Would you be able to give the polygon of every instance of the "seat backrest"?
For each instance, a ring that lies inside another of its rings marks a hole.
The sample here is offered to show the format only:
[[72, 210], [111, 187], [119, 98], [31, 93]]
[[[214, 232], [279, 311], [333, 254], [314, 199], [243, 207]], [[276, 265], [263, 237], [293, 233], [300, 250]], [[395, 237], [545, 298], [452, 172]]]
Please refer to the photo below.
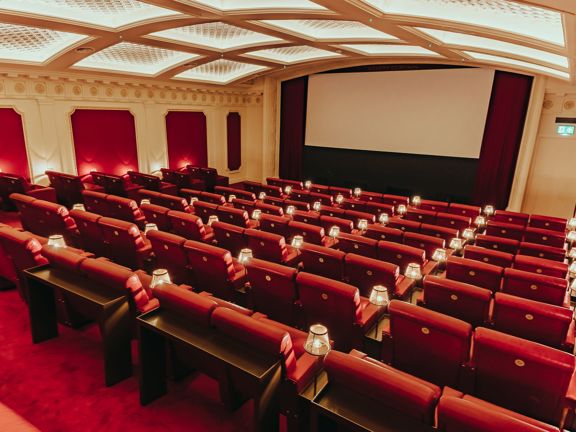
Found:
[[195, 324], [199, 324], [208, 327], [211, 323], [211, 316], [213, 312], [217, 307], [217, 303], [208, 296], [204, 296], [182, 288], [173, 284], [161, 284], [154, 289], [154, 295], [159, 300], [161, 309], [167, 311], [172, 315], [180, 317]]
[[502, 291], [509, 294], [550, 304], [561, 306], [565, 304], [567, 285], [568, 283], [566, 279], [557, 278], [516, 269], [508, 268], [504, 272]]
[[352, 253], [363, 256], [372, 258], [376, 258], [378, 252], [377, 250], [378, 240], [368, 238], [358, 235], [344, 233], [340, 233], [337, 242], [334, 247], [347, 253]]
[[472, 333], [472, 328], [470, 324], [452, 317], [405, 302], [392, 300], [389, 306], [390, 320], [390, 331], [393, 345], [392, 360], [392, 366], [439, 385], [459, 388], [461, 384], [463, 365], [468, 363]]
[[500, 288], [503, 271], [502, 267], [474, 260], [453, 256], [447, 258], [446, 271], [446, 277], [450, 279], [466, 283], [488, 289], [496, 293]]
[[291, 199], [287, 199], [283, 202], [286, 208], [289, 206], [293, 206], [298, 210], [305, 211], [309, 211], [310, 209], [310, 204], [307, 202]]
[[441, 393], [440, 388], [422, 383], [417, 379], [388, 367], [381, 367], [375, 362], [371, 362], [342, 352], [332, 351], [325, 357], [323, 366], [327, 373], [330, 386], [349, 389], [354, 393], [373, 400], [384, 409], [391, 410], [430, 425], [434, 423], [434, 415], [436, 403]]
[[254, 257], [273, 262], [280, 263], [284, 261], [288, 253], [284, 237], [276, 234], [252, 229], [246, 229], [245, 234], [247, 241], [248, 247], [252, 250]]
[[493, 220], [489, 220], [487, 224], [486, 230], [486, 234], [491, 236], [500, 237], [521, 241], [524, 235], [525, 227], [521, 225], [517, 225], [509, 223], [501, 222]]
[[250, 286], [250, 294], [254, 310], [264, 313], [270, 318], [290, 325], [295, 324], [294, 311], [297, 295], [295, 279], [297, 272], [295, 268], [288, 267], [262, 260], [253, 258], [245, 266], [247, 270], [247, 275]]
[[168, 218], [174, 234], [178, 235], [190, 240], [203, 241], [207, 235], [205, 227], [200, 217], [189, 213], [169, 210], [166, 217]]
[[147, 238], [151, 244], [156, 260], [156, 264], [158, 268], [163, 268], [167, 269], [173, 282], [179, 284], [189, 283], [189, 272], [187, 268], [188, 263], [187, 254], [184, 248], [185, 238], [177, 235], [164, 232], [157, 230], [148, 231]]
[[563, 348], [572, 319], [573, 312], [568, 308], [546, 304], [540, 302], [502, 293], [496, 293], [492, 320], [494, 329], [506, 333], [561, 349]]
[[162, 175], [164, 181], [175, 185], [179, 188], [187, 188], [191, 185], [189, 173], [185, 172], [181, 172], [174, 170], [163, 168], [161, 168]]
[[37, 219], [35, 206], [34, 208], [32, 204], [38, 199], [26, 195], [20, 194], [15, 193], [10, 195], [10, 199], [17, 209], [20, 215], [20, 220], [24, 229], [32, 231]]
[[502, 267], [510, 267], [514, 260], [514, 255], [509, 253], [499, 251], [477, 246], [467, 245], [464, 249], [464, 258], [483, 262], [495, 265]]
[[427, 210], [437, 212], [447, 212], [449, 205], [447, 202], [434, 200], [430, 200], [422, 199], [419, 205], [419, 208], [423, 210]]
[[68, 206], [70, 206], [76, 203], [83, 203], [83, 197], [82, 192], [85, 188], [83, 183], [81, 177], [52, 171], [45, 171], [50, 180], [50, 184], [56, 191], [58, 201]]
[[333, 202], [333, 196], [327, 193], [323, 193], [311, 192], [310, 195], [311, 202], [319, 201], [322, 205], [332, 206]]
[[528, 224], [529, 227], [555, 231], [563, 234], [566, 228], [567, 221], [565, 218], [551, 217], [553, 216], [535, 215], [534, 214], [530, 216]]
[[181, 197], [160, 193], [157, 197], [158, 204], [168, 208], [171, 210], [190, 212], [189, 206], [187, 200]]
[[84, 250], [92, 252], [97, 256], [105, 256], [107, 247], [104, 239], [104, 234], [102, 228], [98, 222], [102, 217], [100, 215], [86, 211], [76, 210], [71, 210], [70, 215], [74, 220], [79, 233], [80, 241], [80, 245]]
[[83, 190], [82, 193], [83, 198], [83, 202], [87, 211], [98, 214], [102, 216], [110, 217], [109, 203], [107, 200], [108, 194], [94, 191], [87, 190]]
[[372, 224], [374, 225], [369, 225], [363, 236], [377, 240], [384, 240], [397, 243], [402, 243], [403, 241], [404, 232], [397, 228], [393, 228], [376, 224]]
[[363, 191], [362, 191], [359, 198], [362, 201], [368, 203], [380, 203], [382, 198], [382, 194], [377, 192]]
[[389, 221], [388, 226], [390, 227], [399, 229], [405, 232], [419, 232], [422, 224], [423, 223], [412, 220], [403, 219], [395, 217], [391, 217]]
[[432, 224], [436, 223], [436, 212], [434, 211], [420, 209], [418, 208], [410, 207], [408, 211], [403, 218], [406, 220], [415, 221], [421, 223], [425, 223]]
[[202, 191], [199, 196], [199, 200], [219, 205], [223, 205], [226, 203], [226, 199], [224, 195], [219, 194], [210, 192]]
[[406, 196], [397, 195], [391, 194], [383, 194], [381, 199], [382, 203], [389, 204], [393, 205], [395, 207], [399, 205], [400, 204], [408, 205], [409, 203], [409, 198]]
[[353, 222], [350, 220], [337, 217], [322, 215], [320, 218], [320, 222], [321, 226], [325, 229], [325, 231], [329, 233], [330, 228], [333, 226], [338, 226], [341, 232], [347, 233], [351, 233], [353, 229]]
[[344, 209], [339, 207], [322, 205], [320, 210], [320, 214], [324, 216], [339, 217], [343, 217], [345, 211]]
[[360, 290], [360, 294], [365, 297], [369, 297], [373, 287], [377, 285], [382, 285], [388, 288], [389, 292], [392, 293], [395, 291], [396, 282], [400, 275], [399, 266], [379, 260], [366, 257], [352, 253], [347, 253], [344, 260], [345, 266], [345, 274], [347, 282]]
[[126, 191], [126, 181], [122, 176], [110, 174], [106, 173], [103, 177], [104, 183], [104, 188], [107, 194], [122, 196], [126, 196], [127, 192]]
[[140, 232], [137, 226], [132, 223], [111, 218], [101, 217], [98, 222], [102, 229], [103, 235], [107, 248], [106, 256], [110, 258], [114, 261], [130, 268], [138, 268], [140, 264], [138, 257], [138, 251], [145, 246], [145, 241]]
[[519, 254], [538, 257], [556, 261], [563, 262], [565, 258], [566, 251], [562, 248], [525, 242], [521, 242], [519, 246], [517, 251]]
[[265, 214], [261, 214], [259, 221], [259, 228], [264, 231], [274, 233], [282, 236], [286, 238], [291, 237], [288, 225], [291, 221], [290, 217], [281, 216], [277, 216], [263, 213]]
[[138, 224], [144, 221], [144, 215], [135, 201], [131, 199], [112, 195], [108, 195], [106, 199], [108, 203], [109, 217], [113, 217], [119, 219]]
[[201, 201], [195, 201], [193, 205], [194, 213], [202, 219], [203, 223], [207, 224], [210, 216], [217, 215], [218, 211], [218, 206], [214, 204]]
[[443, 238], [445, 241], [449, 242], [453, 238], [459, 237], [459, 230], [455, 228], [444, 227], [436, 225], [426, 224], [422, 224], [420, 228], [420, 233], [432, 236], [439, 238]]
[[480, 215], [481, 211], [481, 207], [477, 206], [469, 205], [464, 204], [450, 203], [449, 207], [444, 211], [447, 213], [455, 214], [468, 217], [474, 219], [475, 217]]
[[374, 214], [378, 218], [380, 214], [385, 213], [389, 215], [389, 216], [393, 216], [395, 212], [393, 205], [379, 202], [367, 202], [365, 206], [365, 211]]
[[475, 244], [479, 246], [508, 253], [515, 254], [520, 244], [518, 240], [514, 239], [483, 234], [476, 235]]
[[255, 203], [254, 201], [246, 200], [241, 198], [237, 198], [232, 200], [232, 205], [236, 208], [241, 209], [247, 211], [251, 214], [252, 214], [252, 212], [255, 207]]
[[455, 228], [461, 231], [467, 228], [471, 225], [472, 221], [470, 217], [457, 214], [449, 213], [437, 213], [435, 222], [430, 222], [437, 225], [451, 228]]
[[237, 257], [241, 249], [247, 247], [247, 241], [244, 234], [245, 228], [240, 227], [222, 222], [214, 222], [211, 227], [213, 230], [216, 241], [218, 246], [231, 252], [234, 257]]
[[363, 212], [367, 211], [366, 210], [366, 202], [362, 201], [356, 199], [348, 198], [342, 201], [342, 203], [340, 203], [340, 207], [347, 210], [353, 210]]
[[529, 215], [525, 213], [521, 213], [517, 212], [501, 210], [496, 210], [492, 218], [495, 221], [524, 226], [528, 223]]
[[320, 214], [312, 211], [304, 211], [296, 210], [292, 216], [293, 221], [301, 222], [314, 225], [320, 225]]
[[387, 241], [378, 241], [378, 255], [379, 259], [396, 265], [400, 267], [400, 271], [403, 275], [409, 263], [415, 263], [420, 264], [422, 268], [426, 262], [425, 255], [425, 250], [406, 245]]
[[9, 200], [9, 196], [14, 193], [22, 194], [26, 194], [29, 188], [29, 183], [22, 176], [15, 174], [2, 173], [0, 176], [0, 196], [4, 200]]
[[242, 227], [247, 227], [250, 220], [248, 212], [244, 210], [232, 207], [222, 206], [217, 207], [217, 215], [220, 221], [235, 225]]
[[566, 278], [568, 271], [568, 264], [561, 262], [540, 258], [522, 255], [516, 255], [514, 259], [514, 268], [530, 272], [561, 278]]
[[307, 223], [295, 221], [289, 221], [287, 226], [288, 232], [288, 238], [292, 238], [297, 235], [303, 236], [305, 242], [314, 244], [319, 245], [323, 245], [325, 240], [325, 229], [319, 226]]
[[172, 226], [170, 218], [168, 217], [168, 213], [170, 209], [166, 207], [154, 204], [145, 204], [140, 204], [140, 208], [144, 215], [147, 223], [155, 223], [160, 231], [172, 231]]
[[257, 201], [255, 207], [256, 208], [260, 209], [263, 213], [271, 214], [272, 215], [283, 216], [284, 214], [283, 208], [279, 206], [263, 203], [265, 202]]
[[469, 323], [474, 327], [482, 325], [488, 322], [489, 317], [492, 294], [490, 290], [465, 283], [435, 276], [427, 275], [423, 281], [423, 298], [425, 307], [436, 311], [462, 320]]
[[24, 292], [20, 288], [20, 274], [23, 270], [40, 265], [44, 264], [48, 261], [42, 256], [42, 246], [39, 240], [32, 234], [28, 232], [23, 232], [7, 226], [2, 226], [0, 229], [0, 277], [15, 283], [24, 298]]
[[225, 196], [227, 201], [230, 195], [234, 195], [239, 198], [246, 200], [254, 201], [256, 198], [255, 193], [241, 189], [234, 188], [222, 186], [217, 186], [213, 189], [215, 190], [215, 194], [219, 194]]
[[435, 250], [439, 248], [445, 248], [445, 240], [437, 237], [424, 234], [410, 232], [406, 232], [403, 238], [404, 244], [424, 250], [426, 254], [426, 259], [431, 259], [432, 256]]
[[477, 328], [474, 337], [474, 346], [471, 363], [475, 373], [474, 396], [531, 417], [553, 424], [559, 424], [565, 404], [565, 397], [574, 369], [574, 356], [564, 352], [540, 344], [486, 328]]
[[345, 252], [339, 251], [334, 249], [305, 242], [300, 249], [303, 267], [306, 272], [337, 280], [342, 280], [344, 273], [344, 262]]
[[360, 220], [366, 220], [370, 224], [374, 224], [376, 220], [375, 214], [358, 210], [345, 210], [344, 214], [342, 218], [348, 219], [353, 221], [354, 227], [357, 227]]
[[565, 240], [565, 233], [548, 229], [537, 228], [533, 227], [527, 227], [524, 234], [522, 241], [532, 243], [542, 244], [554, 247], [563, 247]]
[[35, 233], [47, 237], [53, 234], [62, 234], [69, 245], [74, 244], [74, 239], [76, 231], [76, 225], [73, 219], [70, 217], [68, 209], [62, 205], [42, 200], [37, 200], [31, 203], [31, 207], [34, 208], [34, 213], [37, 217], [36, 222], [30, 230]]
[[161, 179], [153, 175], [132, 171], [128, 171], [127, 173], [131, 182], [145, 187], [146, 189], [156, 191], [160, 191], [161, 183]]

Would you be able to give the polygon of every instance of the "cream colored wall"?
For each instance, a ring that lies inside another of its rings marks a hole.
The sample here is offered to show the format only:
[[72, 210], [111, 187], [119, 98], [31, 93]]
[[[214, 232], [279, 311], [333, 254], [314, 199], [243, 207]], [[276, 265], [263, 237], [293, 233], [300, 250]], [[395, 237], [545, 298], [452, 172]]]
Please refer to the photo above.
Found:
[[531, 213], [537, 213], [563, 217], [571, 217], [576, 201], [576, 137], [563, 137], [556, 135], [555, 117], [576, 117], [576, 86], [560, 81], [549, 79], [547, 83], [540, 120], [528, 177], [527, 185], [522, 206], [523, 211]]
[[[76, 168], [70, 117], [75, 109], [84, 108], [109, 109], [123, 109], [131, 111], [135, 119], [139, 166], [141, 172], [151, 172], [167, 166], [167, 147], [165, 123], [165, 115], [169, 110], [203, 111], [207, 117], [208, 157], [209, 165], [218, 169], [221, 174], [230, 176], [231, 183], [249, 179], [263, 179], [263, 131], [262, 112], [263, 98], [258, 85], [241, 89], [222, 87], [222, 89], [195, 87], [181, 87], [153, 86], [136, 82], [120, 82], [70, 81], [59, 79], [38, 79], [22, 76], [0, 77], [0, 107], [14, 107], [22, 116], [31, 175], [36, 182], [47, 184], [44, 171], [48, 169], [76, 174]], [[242, 141], [242, 164], [240, 169], [232, 172], [227, 169], [226, 138], [226, 116], [231, 111], [239, 112], [241, 117]]]

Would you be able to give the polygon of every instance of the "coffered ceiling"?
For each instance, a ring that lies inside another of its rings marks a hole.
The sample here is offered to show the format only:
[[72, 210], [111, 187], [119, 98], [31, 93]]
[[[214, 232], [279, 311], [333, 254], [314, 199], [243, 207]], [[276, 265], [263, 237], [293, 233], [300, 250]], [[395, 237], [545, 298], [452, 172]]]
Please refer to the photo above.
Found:
[[61, 73], [86, 73], [99, 76], [136, 76], [148, 79], [178, 82], [195, 82], [220, 85], [237, 84], [264, 74], [280, 76], [300, 71], [378, 62], [429, 62], [453, 64], [486, 65], [553, 77], [574, 82], [576, 61], [576, 0], [235, 0], [0, 0], [0, 68], [8, 70], [31, 70], [38, 74]]

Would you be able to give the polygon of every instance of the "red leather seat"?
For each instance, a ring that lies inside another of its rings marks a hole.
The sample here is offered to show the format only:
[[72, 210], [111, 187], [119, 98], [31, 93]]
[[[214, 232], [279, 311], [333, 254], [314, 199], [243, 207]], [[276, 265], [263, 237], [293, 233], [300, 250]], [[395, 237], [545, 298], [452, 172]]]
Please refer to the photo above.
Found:
[[358, 288], [362, 296], [369, 298], [372, 288], [377, 285], [382, 285], [388, 288], [391, 296], [398, 298], [406, 298], [410, 293], [414, 282], [400, 274], [399, 266], [390, 263], [375, 259], [369, 258], [348, 252], [344, 259], [345, 269], [345, 280], [350, 284]]
[[102, 217], [100, 215], [86, 211], [76, 210], [70, 210], [70, 216], [74, 219], [79, 235], [78, 244], [83, 249], [91, 252], [98, 256], [106, 256], [109, 252], [107, 249], [107, 245], [104, 241], [104, 232], [99, 222]]
[[[435, 408], [441, 393], [440, 387], [411, 376], [391, 367], [374, 361], [368, 358], [360, 358], [354, 355], [331, 350], [324, 359], [324, 368], [327, 374], [330, 388], [343, 390], [353, 398], [355, 394], [360, 398], [372, 401], [385, 412], [395, 413], [393, 423], [397, 430], [409, 430], [411, 422], [403, 429], [401, 416], [418, 421], [424, 424], [433, 425], [435, 421]], [[368, 430], [368, 425], [360, 425], [364, 430]], [[382, 424], [385, 430], [390, 430]]]
[[573, 401], [567, 399], [567, 392], [573, 393], [571, 379], [574, 373], [574, 356], [570, 354], [530, 341], [485, 328], [477, 328], [474, 335], [473, 350], [471, 365], [475, 375], [473, 395], [486, 401], [551, 424], [560, 425], [565, 408], [573, 408]]
[[227, 202], [230, 195], [234, 195], [238, 198], [250, 201], [254, 201], [256, 198], [255, 193], [241, 189], [229, 187], [221, 186], [216, 186], [214, 189], [215, 193], [225, 196]]
[[473, 220], [475, 217], [480, 215], [481, 211], [481, 207], [477, 206], [469, 205], [464, 204], [450, 203], [449, 207], [445, 211], [445, 213], [449, 213], [468, 217]]
[[346, 198], [339, 204], [340, 208], [347, 210], [353, 210], [361, 212], [365, 212], [366, 210], [366, 202], [355, 199], [350, 198]]
[[210, 297], [198, 294], [173, 284], [161, 284], [154, 289], [154, 295], [159, 300], [161, 309], [168, 311], [173, 314], [190, 320], [191, 324], [202, 325], [207, 327], [211, 324], [210, 319], [213, 312], [219, 305]]
[[258, 197], [259, 193], [262, 192], [266, 193], [267, 196], [274, 196], [278, 197], [282, 196], [282, 191], [280, 187], [276, 186], [264, 185], [257, 182], [247, 181], [243, 181], [243, 185], [246, 190], [254, 193]]
[[206, 191], [212, 192], [216, 186], [229, 186], [229, 178], [225, 176], [219, 175], [215, 168], [207, 167], [196, 167], [191, 165], [187, 165], [186, 168], [189, 174], [194, 178], [198, 178], [204, 181]]
[[264, 213], [270, 214], [272, 215], [283, 216], [284, 214], [283, 208], [279, 206], [264, 203], [264, 202], [257, 201], [255, 207], [255, 208], [259, 209]]
[[234, 257], [238, 256], [241, 249], [247, 247], [247, 241], [244, 234], [245, 228], [240, 227], [222, 222], [214, 222], [211, 227], [214, 233], [214, 238], [218, 246], [231, 252]]
[[365, 212], [371, 213], [375, 215], [377, 219], [383, 213], [390, 215], [388, 216], [393, 216], [395, 212], [394, 205], [377, 202], [367, 202], [365, 208]]
[[441, 238], [448, 242], [453, 238], [459, 237], [459, 230], [454, 228], [444, 227], [436, 225], [426, 224], [422, 224], [420, 228], [420, 233], [423, 234], [436, 237]]
[[56, 203], [57, 199], [56, 192], [52, 187], [48, 187], [32, 184], [26, 179], [18, 174], [0, 173], [0, 195], [1, 201], [5, 209], [10, 210], [14, 208], [11, 202], [11, 194], [17, 194], [26, 195], [38, 199]]
[[334, 246], [334, 248], [347, 253], [352, 253], [366, 257], [377, 258], [378, 250], [377, 251], [378, 241], [374, 239], [368, 238], [358, 235], [344, 233], [340, 233], [337, 241]]
[[474, 260], [453, 256], [447, 258], [446, 271], [446, 278], [466, 283], [491, 290], [493, 292], [499, 291], [503, 272], [503, 268], [498, 266]]
[[102, 215], [122, 220], [136, 224], [138, 227], [143, 228], [145, 223], [146, 223], [145, 216], [135, 201], [131, 199], [108, 194], [105, 199], [108, 207], [108, 212]]
[[310, 273], [336, 280], [342, 280], [344, 275], [344, 261], [345, 253], [331, 248], [320, 246], [310, 243], [305, 242], [300, 249], [303, 269], [308, 273]]
[[235, 198], [237, 199], [233, 199], [231, 203], [233, 207], [239, 209], [247, 211], [251, 215], [255, 207], [255, 201], [252, 201], [246, 200], [239, 198]]
[[308, 202], [305, 202], [292, 199], [286, 199], [284, 202], [284, 207], [293, 206], [298, 210], [303, 211], [308, 211], [310, 210], [310, 206]]
[[359, 198], [360, 200], [365, 202], [368, 203], [372, 202], [373, 203], [380, 203], [382, 198], [382, 194], [381, 193], [366, 191], [362, 191]]
[[523, 226], [526, 226], [529, 218], [529, 215], [525, 213], [514, 212], [512, 211], [496, 210], [492, 218], [495, 221], [501, 222]]
[[525, 228], [524, 226], [501, 222], [497, 221], [489, 220], [487, 224], [486, 231], [486, 235], [498, 237], [502, 237], [519, 241], [523, 239]]
[[352, 190], [349, 188], [340, 187], [334, 186], [329, 186], [329, 191], [328, 193], [334, 197], [335, 197], [340, 194], [345, 198], [350, 198], [352, 195]]
[[490, 309], [492, 297], [492, 292], [487, 289], [465, 283], [430, 275], [423, 279], [423, 292], [418, 300], [418, 304], [427, 308], [459, 319], [469, 323], [474, 327], [487, 324], [489, 320]]
[[289, 325], [294, 325], [298, 324], [297, 300], [298, 298], [295, 279], [298, 270], [292, 268], [254, 258], [245, 265], [247, 272], [247, 278], [250, 285], [250, 296], [254, 310], [261, 312], [265, 314], [272, 319], [282, 322]]
[[482, 247], [470, 245], [466, 245], [464, 249], [464, 258], [469, 259], [475, 260], [505, 268], [511, 266], [514, 260], [514, 255], [512, 254]]
[[549, 246], [563, 248], [565, 241], [565, 233], [546, 229], [531, 227], [527, 227], [524, 233], [523, 240], [525, 242], [548, 245]]
[[244, 231], [247, 241], [248, 247], [252, 250], [254, 257], [281, 264], [290, 265], [294, 265], [301, 261], [297, 250], [286, 244], [284, 237], [276, 234], [251, 229], [247, 229]]
[[196, 289], [210, 292], [223, 299], [230, 300], [235, 300], [235, 291], [243, 288], [246, 281], [246, 272], [244, 266], [233, 259], [229, 251], [221, 248], [194, 241], [188, 240], [183, 244], [188, 257], [188, 263], [192, 278], [192, 284]]
[[280, 197], [266, 196], [261, 202], [277, 207], [281, 207], [283, 208], [285, 204], [286, 198], [282, 197]]
[[403, 241], [404, 232], [400, 229], [387, 227], [377, 224], [372, 224], [374, 225], [369, 225], [367, 229], [364, 234], [365, 237], [370, 238], [377, 240], [386, 240], [392, 242], [398, 243], [402, 243]]
[[187, 212], [192, 212], [192, 210], [188, 203], [184, 198], [176, 196], [165, 194], [160, 193], [152, 201], [153, 204], [157, 204], [168, 208], [171, 210]]
[[413, 207], [409, 207], [408, 212], [404, 216], [404, 220], [415, 221], [421, 223], [433, 224], [436, 223], [436, 211], [425, 210]]
[[568, 271], [568, 264], [561, 262], [528, 256], [522, 255], [516, 255], [514, 259], [514, 263], [513, 267], [517, 269], [559, 278], [566, 278]]
[[55, 190], [58, 202], [70, 208], [75, 204], [84, 202], [82, 192], [86, 189], [94, 189], [103, 190], [103, 188], [93, 184], [83, 182], [83, 177], [48, 170], [45, 172], [50, 181], [50, 186]]
[[288, 232], [288, 238], [292, 238], [297, 235], [303, 236], [305, 242], [314, 244], [322, 246], [330, 246], [334, 243], [332, 238], [325, 236], [325, 229], [319, 226], [301, 222], [295, 221], [290, 221], [287, 226]]
[[440, 238], [419, 233], [407, 232], [403, 238], [404, 244], [417, 248], [425, 250], [427, 260], [430, 260], [435, 250], [439, 248], [445, 248], [445, 240]]
[[366, 220], [370, 224], [375, 224], [376, 219], [374, 214], [357, 210], [345, 210], [344, 215], [340, 217], [345, 219], [349, 219], [353, 221], [354, 227], [358, 227], [358, 222], [361, 220]]
[[139, 192], [143, 187], [135, 184], [131, 182], [128, 175], [124, 175], [124, 176], [106, 173], [92, 172], [89, 174], [93, 177], [93, 182], [103, 187], [106, 194], [110, 194], [138, 200]]
[[283, 188], [286, 186], [290, 186], [295, 189], [302, 189], [303, 185], [301, 181], [295, 180], [285, 179], [274, 177], [267, 177], [266, 180], [267, 184], [270, 185], [277, 186]]
[[325, 194], [329, 195], [329, 186], [325, 185], [317, 184], [313, 183], [310, 188], [311, 192]]
[[107, 200], [108, 194], [101, 192], [87, 190], [82, 191], [83, 199], [84, 204], [87, 211], [104, 216], [108, 216], [109, 211], [108, 209], [109, 205]]
[[472, 222], [471, 218], [467, 216], [460, 215], [449, 213], [437, 213], [435, 222], [429, 222], [429, 223], [450, 228], [455, 228], [462, 231], [470, 226]]
[[302, 202], [309, 203], [310, 201], [310, 191], [308, 190], [294, 189], [290, 195], [292, 199]]
[[476, 236], [475, 243], [477, 246], [509, 253], [514, 254], [517, 252], [520, 242], [515, 239], [494, 236], [490, 235], [480, 234]]
[[148, 258], [152, 250], [150, 245], [142, 235], [137, 226], [131, 223], [110, 218], [103, 217], [99, 219], [98, 223], [102, 228], [105, 251], [104, 255], [119, 264], [133, 269], [144, 268], [145, 262]]
[[551, 217], [553, 216], [535, 215], [534, 214], [530, 216], [528, 224], [529, 227], [555, 231], [563, 234], [565, 232], [567, 221], [565, 218]]
[[408, 303], [396, 300], [392, 300], [389, 306], [390, 321], [389, 329], [384, 330], [382, 336], [382, 360], [394, 367], [438, 385], [461, 388], [464, 381], [464, 366], [468, 363], [472, 336], [472, 328], [470, 324], [452, 317]]
[[167, 216], [170, 210], [169, 208], [153, 204], [147, 204], [145, 203], [140, 205], [140, 208], [145, 217], [147, 223], [152, 223], [156, 224], [159, 230], [168, 232], [172, 230], [172, 226], [171, 219]]
[[147, 174], [134, 171], [128, 171], [127, 173], [131, 182], [136, 185], [139, 185], [149, 190], [160, 192], [165, 194], [176, 195], [178, 190], [178, 187], [172, 183], [164, 182], [160, 178], [156, 176], [151, 174]]
[[383, 313], [383, 309], [370, 304], [368, 299], [360, 296], [357, 288], [347, 284], [304, 272], [299, 272], [296, 278], [297, 285], [304, 314], [307, 325], [322, 323], [330, 329], [330, 336], [335, 342], [335, 348], [339, 350], [348, 350], [352, 347], [362, 346], [364, 334], [375, 324], [379, 317]]
[[426, 210], [436, 212], [447, 212], [449, 205], [447, 202], [441, 201], [422, 199], [418, 207], [422, 210]]
[[205, 242], [209, 242], [213, 239], [214, 234], [210, 226], [204, 225], [201, 218], [195, 215], [189, 213], [177, 211], [170, 211], [167, 212], [166, 216], [172, 228], [173, 233], [183, 237], [187, 239]]
[[519, 254], [533, 256], [547, 259], [562, 262], [565, 258], [566, 251], [562, 248], [553, 247], [549, 246], [531, 243], [521, 242], [517, 250]]
[[195, 201], [193, 205], [194, 214], [201, 218], [204, 224], [207, 224], [210, 216], [217, 216], [218, 212], [218, 205], [201, 201]]
[[157, 268], [163, 268], [168, 270], [171, 279], [174, 283], [179, 284], [189, 283], [190, 279], [189, 275], [187, 253], [184, 248], [184, 243], [186, 242], [186, 238], [176, 235], [156, 230], [148, 231], [147, 238], [150, 242], [156, 260], [155, 264]]
[[422, 224], [423, 223], [412, 220], [408, 220], [395, 217], [390, 217], [388, 225], [390, 227], [399, 229], [405, 232], [419, 232]]
[[223, 206], [218, 206], [216, 213], [220, 221], [246, 228], [256, 227], [258, 223], [255, 221], [250, 220], [250, 217], [247, 211], [239, 209], [233, 207]]
[[200, 201], [202, 201], [218, 205], [219, 206], [226, 204], [226, 199], [224, 195], [205, 191], [200, 191], [199, 195], [198, 197]]
[[323, 205], [330, 206], [334, 203], [332, 195], [325, 193], [311, 192], [310, 195], [311, 202], [315, 202], [318, 201]]
[[494, 329], [506, 333], [537, 342], [556, 348], [571, 352], [574, 348], [574, 328], [573, 313], [571, 309], [539, 302], [502, 293], [496, 293], [495, 297], [492, 321]]
[[345, 210], [342, 208], [334, 206], [322, 205], [320, 209], [320, 213], [322, 216], [339, 217], [340, 217], [344, 218]]
[[187, 188], [192, 188], [200, 190], [205, 190], [205, 184], [203, 180], [198, 178], [192, 178], [188, 172], [185, 172], [163, 168], [161, 168], [162, 175], [163, 177], [163, 181], [176, 185], [177, 189], [179, 190]]
[[289, 217], [283, 216], [278, 216], [266, 214], [261, 214], [259, 221], [259, 228], [264, 231], [274, 233], [282, 236], [286, 238], [290, 238], [291, 237], [288, 225], [291, 220]]
[[520, 270], [517, 269], [505, 268], [502, 288], [502, 292], [521, 297], [555, 305], [569, 307], [569, 293], [567, 290], [568, 284], [567, 280]]
[[293, 221], [302, 222], [308, 224], [316, 225], [320, 225], [320, 216], [318, 213], [311, 211], [302, 211], [296, 210], [292, 216]]
[[391, 194], [383, 194], [382, 197], [382, 203], [394, 205], [392, 206], [396, 207], [401, 204], [408, 205], [409, 203], [409, 198], [406, 196], [397, 195]]
[[436, 263], [425, 259], [425, 250], [410, 246], [386, 241], [380, 241], [378, 244], [378, 256], [381, 260], [398, 265], [403, 275], [409, 263], [415, 263], [420, 265], [422, 274], [425, 275], [429, 273], [436, 268]]
[[337, 226], [340, 228], [340, 232], [348, 233], [352, 233], [354, 229], [352, 221], [345, 219], [337, 217], [322, 215], [320, 218], [320, 224], [325, 230], [328, 234], [332, 226]]

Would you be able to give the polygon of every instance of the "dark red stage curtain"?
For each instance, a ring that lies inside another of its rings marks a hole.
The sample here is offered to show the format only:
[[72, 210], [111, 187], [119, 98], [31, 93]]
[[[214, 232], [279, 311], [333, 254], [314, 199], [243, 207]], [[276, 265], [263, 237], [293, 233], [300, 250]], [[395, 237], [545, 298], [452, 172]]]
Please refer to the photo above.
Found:
[[474, 193], [474, 202], [479, 205], [490, 203], [503, 210], [507, 206], [514, 176], [519, 149], [521, 143], [527, 110], [530, 98], [533, 77], [505, 72], [496, 71], [477, 172]]
[[229, 170], [238, 170], [241, 165], [241, 118], [239, 112], [230, 112], [227, 117], [227, 161]]
[[279, 166], [279, 174], [281, 178], [289, 179], [300, 180], [302, 175], [302, 161], [305, 137], [307, 96], [308, 76], [298, 78], [282, 82], [281, 93], [280, 145]]
[[208, 162], [207, 153], [207, 132], [206, 117], [203, 112], [175, 111], [170, 111], [166, 116], [166, 123], [168, 154], [169, 168], [176, 169], [189, 164], [196, 166], [206, 167]]
[[30, 181], [30, 174], [27, 156], [25, 139], [21, 115], [12, 108], [0, 108], [0, 170], [5, 173], [18, 174]]
[[134, 116], [129, 110], [112, 110], [78, 109], [71, 116], [74, 144], [78, 174], [83, 176], [93, 170], [120, 175], [124, 174], [129, 170], [138, 170], [137, 146]]

